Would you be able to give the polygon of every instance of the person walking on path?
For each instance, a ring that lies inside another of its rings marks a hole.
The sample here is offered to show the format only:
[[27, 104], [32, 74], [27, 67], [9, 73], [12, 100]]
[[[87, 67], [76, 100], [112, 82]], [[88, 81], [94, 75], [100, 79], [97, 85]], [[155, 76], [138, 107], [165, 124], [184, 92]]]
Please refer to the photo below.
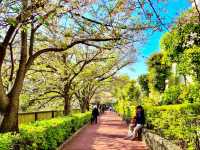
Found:
[[99, 112], [97, 106], [95, 105], [92, 111], [92, 113], [91, 124], [95, 122], [95, 124], [97, 124], [98, 116], [99, 116]]
[[136, 125], [133, 130], [131, 134], [129, 130], [128, 135], [128, 137], [124, 139], [128, 139], [133, 140], [138, 136], [139, 129], [140, 131], [144, 125], [145, 121], [145, 119], [144, 110], [142, 106], [137, 106], [136, 109]]

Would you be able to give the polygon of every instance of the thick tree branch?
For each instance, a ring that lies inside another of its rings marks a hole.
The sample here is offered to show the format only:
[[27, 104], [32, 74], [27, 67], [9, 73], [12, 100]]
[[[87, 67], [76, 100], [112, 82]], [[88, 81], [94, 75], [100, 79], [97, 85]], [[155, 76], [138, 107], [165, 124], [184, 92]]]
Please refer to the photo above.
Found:
[[[100, 81], [98, 82], [103, 81], [113, 76], [120, 70], [124, 67], [130, 64], [128, 61], [127, 63], [125, 63], [119, 67], [113, 72], [105, 76], [99, 78], [98, 81]], [[105, 74], [106, 74], [106, 73], [105, 72]]]
[[11, 39], [13, 34], [15, 31], [16, 27], [12, 26], [11, 25], [7, 32], [3, 42], [1, 43], [0, 44], [0, 68], [1, 68], [6, 54], [6, 50], [9, 44], [10, 40]]
[[198, 6], [196, 0], [194, 0], [195, 7], [197, 11], [199, 20], [199, 24], [200, 22], [200, 11]]
[[38, 109], [40, 109], [53, 100], [57, 98], [63, 98], [59, 95], [55, 96], [50, 97], [47, 101], [46, 101], [39, 106]]
[[9, 44], [10, 49], [10, 53], [11, 65], [11, 70], [9, 80], [11, 83], [13, 79], [14, 69], [14, 60], [13, 53], [12, 44]]
[[[74, 15], [78, 16], [78, 17], [81, 17], [83, 19], [87, 21], [92, 22], [92, 23], [98, 24], [98, 25], [106, 26], [106, 27], [112, 27], [111, 25], [84, 16], [77, 13], [75, 13]], [[73, 15], [73, 14], [72, 15]]]
[[82, 39], [76, 40], [64, 48], [56, 48], [58, 47], [52, 48], [48, 48], [40, 50], [31, 56], [31, 58], [30, 56], [26, 65], [26, 70], [28, 70], [32, 64], [35, 59], [39, 56], [44, 53], [51, 52], [61, 52], [69, 49], [76, 45], [81, 44], [83, 44], [88, 41], [100, 42], [103, 41], [116, 41], [121, 39], [119, 38], [85, 38], [87, 39]]
[[[15, 80], [12, 88], [10, 92], [9, 93], [9, 94], [11, 97], [14, 96], [18, 97], [20, 94], [23, 86], [23, 82], [25, 77], [26, 71], [26, 66], [27, 56], [28, 58], [27, 53], [28, 52], [27, 45], [28, 47], [27, 42], [27, 32], [26, 30], [22, 30], [21, 33], [21, 52], [20, 52], [21, 54], [19, 64], [19, 68], [17, 72]], [[28, 2], [29, 1], [26, 0], [22, 1], [23, 5], [23, 10], [25, 10], [27, 8]], [[22, 20], [23, 20], [27, 17], [26, 15], [28, 14], [23, 14], [22, 16]]]
[[153, 11], [156, 16], [156, 17], [162, 26], [167, 30], [169, 29], [167, 28], [166, 27], [162, 21], [160, 17], [155, 9], [151, 0], [147, 0], [149, 3]]
[[35, 31], [34, 26], [32, 22], [31, 24], [31, 31], [30, 36], [29, 49], [29, 57], [32, 56], [33, 52], [33, 48], [35, 36], [35, 33], [36, 29]]
[[[147, 24], [144, 24], [139, 26], [137, 25], [135, 25], [135, 27], [124, 26], [116, 27], [122, 29], [134, 30], [136, 31], [150, 29], [154, 29], [158, 27]], [[99, 25], [107, 27], [111, 27], [114, 28], [115, 26], [101, 22], [87, 17], [81, 15], [76, 13], [75, 15], [80, 17], [85, 20]], [[139, 0], [137, 1], [141, 2]], [[160, 19], [159, 15], [158, 16]], [[144, 12], [144, 9], [143, 10]], [[160, 20], [161, 22], [161, 19]]]

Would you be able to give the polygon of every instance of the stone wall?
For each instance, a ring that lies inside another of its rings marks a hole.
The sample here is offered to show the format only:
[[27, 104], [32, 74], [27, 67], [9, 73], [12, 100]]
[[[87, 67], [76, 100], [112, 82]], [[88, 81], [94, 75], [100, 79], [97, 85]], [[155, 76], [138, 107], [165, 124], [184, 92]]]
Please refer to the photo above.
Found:
[[182, 149], [174, 144], [171, 143], [167, 140], [157, 135], [146, 129], [143, 129], [143, 139], [146, 143], [149, 146], [150, 150], [182, 150]]

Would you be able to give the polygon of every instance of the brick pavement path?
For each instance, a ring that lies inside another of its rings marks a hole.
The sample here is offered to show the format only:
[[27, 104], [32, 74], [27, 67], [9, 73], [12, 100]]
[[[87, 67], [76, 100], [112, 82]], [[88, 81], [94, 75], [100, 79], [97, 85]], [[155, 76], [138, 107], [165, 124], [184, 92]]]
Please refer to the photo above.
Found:
[[99, 120], [99, 124], [97, 125], [90, 125], [84, 129], [72, 139], [69, 143], [65, 144], [63, 149], [61, 150], [146, 150], [148, 149], [143, 141], [136, 141], [124, 140], [124, 138], [127, 134], [127, 126], [121, 120], [121, 118], [114, 113], [112, 112], [105, 112], [105, 114], [101, 116]]

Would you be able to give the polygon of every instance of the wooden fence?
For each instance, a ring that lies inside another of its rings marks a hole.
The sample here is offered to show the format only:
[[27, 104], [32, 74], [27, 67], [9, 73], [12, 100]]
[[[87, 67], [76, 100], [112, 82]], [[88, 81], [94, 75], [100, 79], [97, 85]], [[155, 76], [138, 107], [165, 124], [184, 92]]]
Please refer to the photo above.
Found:
[[33, 122], [38, 120], [51, 119], [51, 118], [63, 116], [63, 111], [42, 111], [38, 112], [33, 112], [19, 113], [18, 120], [19, 124], [28, 123]]

